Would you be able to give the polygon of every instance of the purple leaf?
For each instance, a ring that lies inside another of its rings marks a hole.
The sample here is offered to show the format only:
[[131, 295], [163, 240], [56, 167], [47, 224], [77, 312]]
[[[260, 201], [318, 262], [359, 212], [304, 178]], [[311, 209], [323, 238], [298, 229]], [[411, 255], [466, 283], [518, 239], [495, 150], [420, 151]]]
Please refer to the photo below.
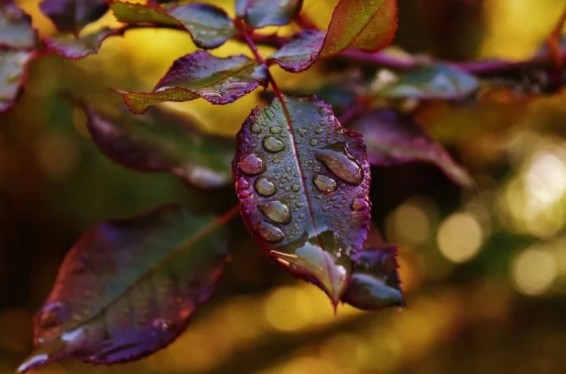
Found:
[[117, 29], [104, 28], [96, 32], [77, 38], [69, 36], [56, 36], [43, 39], [49, 49], [66, 58], [73, 59], [79, 59], [98, 52], [99, 48], [106, 39], [113, 36], [121, 36], [125, 32], [125, 28]]
[[36, 40], [36, 34], [32, 26], [30, 17], [14, 4], [12, 0], [0, 0], [0, 47], [7, 47], [20, 49], [31, 48], [35, 46]]
[[292, 72], [300, 72], [307, 69], [318, 59], [323, 42], [325, 37], [325, 33], [315, 30], [302, 30], [294, 35], [290, 41], [275, 53], [267, 58], [267, 62], [275, 62], [280, 65], [283, 69]]
[[166, 101], [175, 101], [179, 102], [193, 100], [200, 97], [214, 104], [228, 104], [251, 92], [260, 85], [264, 85], [266, 81], [266, 67], [243, 55], [237, 55], [224, 58], [216, 57], [204, 51], [199, 51], [177, 59], [167, 73], [156, 86], [153, 92], [121, 92], [124, 99], [130, 109], [135, 113], [143, 113], [149, 106]]
[[292, 273], [314, 283], [327, 293], [335, 305], [345, 291], [352, 268], [352, 260], [358, 257], [365, 241], [370, 221], [370, 203], [368, 199], [370, 176], [369, 165], [366, 160], [365, 145], [360, 134], [343, 129], [328, 105], [312, 97], [302, 98], [286, 97], [284, 107], [275, 99], [270, 106], [262, 109], [256, 108], [245, 122], [237, 137], [237, 152], [232, 165], [233, 175], [244, 221], [267, 255]]
[[41, 11], [52, 20], [57, 28], [61, 32], [71, 32], [77, 35], [83, 27], [90, 23], [95, 21], [104, 15], [108, 8], [105, 0], [43, 0], [40, 4]]
[[393, 306], [405, 306], [404, 300], [397, 271], [398, 267], [396, 260], [397, 249], [394, 247], [367, 247], [361, 254], [354, 265], [353, 272], [347, 289], [341, 300], [359, 309], [368, 310], [376, 310]]
[[429, 137], [411, 116], [404, 115], [392, 109], [379, 109], [362, 117], [352, 124], [351, 128], [362, 133], [367, 145], [368, 158], [371, 164], [377, 166], [392, 166], [415, 162], [423, 162], [435, 164], [451, 179], [463, 187], [470, 188], [474, 187], [474, 182], [468, 173], [454, 161], [442, 146]]
[[236, 31], [232, 21], [223, 9], [207, 4], [198, 3], [164, 8], [158, 5], [150, 4], [135, 4], [119, 1], [112, 1], [110, 7], [119, 21], [131, 24], [152, 24], [160, 26], [178, 27], [187, 30], [190, 34], [194, 43], [200, 48], [209, 49], [218, 47], [234, 36]]
[[0, 113], [3, 112], [12, 106], [16, 101], [21, 91], [22, 87], [27, 75], [27, 66], [35, 55], [33, 52], [20, 50], [9, 50], [0, 48]]
[[106, 222], [91, 228], [72, 248], [61, 267], [54, 287], [35, 319], [34, 332], [36, 349], [19, 368], [20, 373], [51, 362], [66, 359], [74, 359], [97, 364], [108, 364], [134, 360], [159, 350], [172, 342], [186, 327], [196, 307], [210, 298], [227, 254], [226, 233], [221, 220], [210, 216], [198, 216], [178, 207], [171, 206], [159, 209], [137, 219]]
[[185, 118], [153, 108], [144, 115], [134, 116], [124, 108], [118, 108], [111, 111], [100, 111], [88, 105], [81, 104], [87, 116], [87, 125], [94, 141], [104, 154], [123, 166], [144, 172], [172, 172], [189, 184], [201, 188], [212, 188], [224, 186], [231, 180], [230, 162], [234, 153], [234, 144], [232, 140], [202, 133], [195, 124]]
[[267, 26], [282, 26], [287, 24], [300, 12], [303, 0], [236, 0], [236, 13], [239, 18], [243, 18], [247, 24], [255, 28], [259, 28]]

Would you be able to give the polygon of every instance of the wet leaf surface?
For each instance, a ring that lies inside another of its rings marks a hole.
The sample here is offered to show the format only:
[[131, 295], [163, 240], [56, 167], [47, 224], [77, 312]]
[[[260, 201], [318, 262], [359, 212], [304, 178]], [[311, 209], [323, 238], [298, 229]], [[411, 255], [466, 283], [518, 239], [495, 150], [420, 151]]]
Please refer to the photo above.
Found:
[[237, 16], [244, 19], [246, 23], [254, 28], [261, 28], [267, 26], [282, 26], [287, 24], [300, 12], [303, 0], [236, 0], [236, 12]]
[[135, 116], [124, 108], [120, 108], [111, 112], [98, 110], [91, 106], [82, 105], [87, 117], [87, 125], [94, 141], [105, 154], [117, 163], [136, 170], [150, 172], [172, 172], [189, 184], [201, 188], [212, 188], [224, 186], [231, 180], [230, 163], [234, 153], [234, 142], [230, 139], [209, 135], [201, 132], [189, 119], [153, 108], [143, 115]]
[[0, 113], [11, 107], [16, 101], [21, 90], [26, 77], [26, 70], [28, 64], [34, 56], [34, 52], [2, 49], [0, 47]]
[[299, 72], [307, 69], [318, 59], [323, 42], [325, 37], [325, 33], [314, 30], [304, 30], [295, 34], [289, 42], [266, 60], [269, 62], [274, 62], [281, 66], [284, 70], [291, 72]]
[[329, 25], [326, 38], [323, 45], [321, 53], [323, 57], [331, 56], [349, 48], [361, 49], [366, 51], [375, 52], [385, 47], [393, 40], [397, 27], [397, 0], [341, 0], [335, 8]]
[[223, 9], [207, 4], [198, 3], [164, 8], [157, 5], [145, 4], [135, 4], [119, 1], [113, 1], [110, 6], [119, 21], [131, 24], [154, 24], [160, 26], [167, 26], [183, 28], [189, 32], [195, 44], [202, 48], [209, 49], [218, 47], [234, 36], [236, 31], [232, 21]]
[[89, 55], [97, 53], [103, 42], [108, 38], [112, 36], [120, 36], [124, 33], [125, 29], [116, 29], [104, 28], [96, 32], [77, 38], [70, 36], [56, 36], [43, 39], [47, 47], [47, 48], [66, 58], [73, 59], [78, 59], [83, 58]]
[[40, 4], [40, 8], [45, 15], [51, 19], [60, 32], [70, 32], [77, 35], [82, 28], [88, 24], [95, 21], [101, 17], [106, 13], [108, 6], [105, 0], [43, 0]]
[[130, 109], [135, 113], [143, 113], [149, 106], [166, 101], [174, 101], [179, 102], [193, 100], [200, 97], [214, 104], [228, 104], [249, 93], [261, 85], [265, 84], [266, 78], [266, 67], [243, 55], [236, 55], [225, 58], [216, 57], [204, 51], [199, 51], [177, 59], [167, 73], [156, 86], [153, 92], [122, 92], [122, 96]]
[[442, 170], [453, 181], [465, 188], [471, 188], [475, 185], [469, 174], [460, 166], [456, 163], [442, 146], [427, 135], [421, 127], [410, 116], [404, 115], [392, 109], [379, 109], [359, 119], [352, 124], [351, 128], [363, 134], [367, 147], [368, 160], [374, 166], [392, 166], [415, 162], [422, 162], [434, 164]]
[[31, 18], [15, 5], [12, 0], [0, 0], [0, 47], [21, 48], [33, 48], [36, 42], [36, 35], [31, 24]]
[[273, 259], [293, 274], [316, 284], [328, 294], [335, 305], [345, 290], [352, 270], [352, 260], [358, 256], [365, 241], [370, 220], [370, 203], [368, 199], [370, 176], [363, 140], [359, 134], [344, 129], [338, 122], [329, 106], [312, 97], [300, 98], [286, 97], [286, 110], [276, 98], [269, 107], [260, 109], [256, 108], [248, 118], [237, 136], [237, 152], [232, 165], [234, 179], [245, 223], [266, 253]]
[[34, 320], [36, 350], [19, 368], [20, 373], [57, 360], [72, 359], [99, 364], [107, 364], [133, 360], [149, 354], [171, 343], [186, 327], [197, 306], [209, 298], [222, 269], [227, 254], [226, 233], [220, 221], [211, 216], [198, 216], [179, 207], [169, 206], [135, 219], [105, 222], [92, 228], [83, 235], [67, 255], [51, 293]]
[[438, 99], [460, 99], [466, 97], [479, 88], [479, 82], [476, 77], [464, 71], [445, 65], [431, 65], [429, 66], [423, 66], [399, 75], [397, 80], [392, 82], [375, 93], [379, 96], [397, 98]]

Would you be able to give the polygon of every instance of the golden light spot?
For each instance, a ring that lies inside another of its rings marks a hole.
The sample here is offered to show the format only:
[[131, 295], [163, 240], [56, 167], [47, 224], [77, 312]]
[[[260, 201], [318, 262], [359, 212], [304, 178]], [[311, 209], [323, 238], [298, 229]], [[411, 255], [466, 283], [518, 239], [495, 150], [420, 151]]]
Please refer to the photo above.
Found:
[[462, 263], [467, 261], [474, 257], [478, 252], [483, 242], [483, 234], [481, 226], [475, 217], [469, 213], [455, 213], [443, 221], [438, 231], [437, 240], [438, 246], [441, 254], [449, 260], [455, 263]]
[[280, 331], [290, 332], [298, 330], [304, 327], [306, 323], [305, 318], [298, 318], [296, 296], [297, 289], [290, 287], [282, 287], [273, 291], [268, 297], [265, 303], [264, 311], [266, 319], [272, 327]]
[[566, 191], [566, 166], [563, 160], [556, 154], [547, 150], [543, 150], [535, 155], [527, 171], [523, 177], [527, 195], [533, 200], [532, 205], [536, 204], [536, 210], [541, 210], [554, 203], [560, 199]]
[[542, 294], [550, 288], [557, 276], [558, 267], [555, 259], [549, 252], [535, 247], [532, 247], [525, 250], [515, 257], [512, 263], [511, 270], [511, 275], [514, 286], [519, 292], [533, 296]]
[[412, 199], [397, 208], [388, 218], [386, 224], [387, 237], [392, 241], [396, 243], [410, 245], [419, 245], [425, 242], [429, 238], [431, 231], [431, 213], [434, 209], [434, 205], [426, 200], [416, 199]]

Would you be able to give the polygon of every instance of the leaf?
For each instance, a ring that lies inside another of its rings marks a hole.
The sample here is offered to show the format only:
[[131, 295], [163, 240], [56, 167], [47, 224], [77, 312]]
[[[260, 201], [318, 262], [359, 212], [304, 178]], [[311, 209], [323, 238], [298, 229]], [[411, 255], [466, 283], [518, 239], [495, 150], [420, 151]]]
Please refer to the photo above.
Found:
[[83, 58], [89, 55], [97, 53], [103, 42], [108, 38], [114, 36], [121, 36], [125, 32], [125, 28], [116, 29], [104, 28], [96, 32], [77, 38], [69, 36], [58, 36], [45, 38], [44, 41], [47, 46], [47, 48], [66, 58], [73, 59], [78, 59]]
[[274, 62], [281, 66], [284, 70], [291, 72], [300, 72], [307, 69], [318, 59], [323, 42], [325, 37], [325, 33], [315, 30], [303, 30], [292, 36], [291, 40], [275, 53], [267, 58], [267, 62]]
[[321, 53], [322, 57], [329, 57], [349, 48], [356, 48], [371, 52], [375, 52], [387, 46], [393, 40], [397, 27], [397, 0], [341, 0], [335, 8], [331, 19]]
[[183, 28], [189, 32], [193, 41], [199, 48], [210, 49], [218, 47], [235, 35], [236, 31], [232, 21], [223, 9], [207, 4], [198, 3], [165, 8], [158, 5], [150, 4], [135, 4], [119, 1], [112, 1], [110, 7], [119, 21], [132, 24], [151, 24]]
[[21, 373], [51, 362], [66, 359], [74, 359], [97, 364], [108, 364], [134, 360], [159, 350], [173, 341], [186, 327], [197, 306], [209, 298], [220, 274], [227, 254], [226, 232], [220, 219], [209, 216], [199, 216], [178, 207], [169, 206], [132, 220], [112, 221], [95, 226], [85, 233], [73, 247], [63, 262], [53, 289], [34, 321], [35, 351], [18, 369]]
[[460, 99], [469, 95], [479, 88], [479, 81], [472, 75], [466, 72], [447, 65], [437, 65], [422, 66], [399, 75], [398, 79], [385, 86], [375, 93], [379, 96], [394, 98], [438, 99]]
[[2, 49], [0, 47], [0, 113], [5, 111], [13, 105], [17, 99], [27, 74], [27, 66], [34, 56], [34, 52], [19, 50], [21, 51]]
[[33, 30], [30, 17], [14, 4], [12, 0], [0, 0], [0, 47], [6, 47], [22, 49], [35, 47], [36, 39], [36, 35], [34, 30]]
[[243, 18], [247, 24], [254, 28], [261, 28], [267, 26], [282, 26], [288, 24], [293, 18], [297, 16], [301, 9], [303, 0], [236, 0], [236, 13], [239, 18]]
[[359, 309], [366, 310], [376, 310], [388, 307], [405, 305], [402, 291], [400, 287], [400, 280], [397, 272], [398, 266], [396, 260], [397, 251], [396, 247], [388, 246], [390, 247], [368, 247], [361, 253], [354, 266], [351, 278], [346, 291], [341, 300]]
[[230, 162], [234, 153], [234, 144], [232, 140], [205, 134], [199, 131], [196, 126], [187, 119], [153, 108], [144, 115], [134, 116], [124, 108], [110, 112], [103, 112], [89, 105], [81, 105], [86, 114], [88, 127], [94, 141], [104, 154], [123, 166], [144, 172], [172, 172], [189, 184], [202, 188], [214, 188], [226, 185], [231, 179]]
[[357, 133], [346, 130], [341, 126], [328, 105], [312, 97], [300, 98], [286, 97], [284, 108], [277, 99], [268, 107], [254, 110], [245, 122], [237, 137], [237, 151], [232, 165], [233, 175], [244, 221], [266, 254], [292, 273], [314, 283], [327, 293], [335, 306], [346, 288], [352, 268], [351, 258], [355, 258], [361, 250], [365, 241], [370, 221], [370, 205], [368, 193], [371, 178], [362, 137]]
[[264, 85], [267, 78], [265, 65], [260, 65], [253, 60], [243, 55], [236, 55], [225, 58], [216, 57], [204, 51], [199, 51], [177, 59], [167, 73], [155, 87], [153, 92], [121, 92], [124, 99], [130, 109], [135, 113], [143, 113], [149, 106], [166, 101], [189, 101], [200, 97], [214, 104], [228, 104], [251, 92], [260, 85]]
[[82, 28], [92, 22], [96, 21], [105, 14], [108, 8], [105, 0], [43, 0], [40, 4], [41, 11], [52, 20], [57, 28], [61, 32], [71, 32], [77, 35]]
[[474, 182], [468, 173], [454, 161], [442, 146], [429, 137], [411, 116], [404, 115], [392, 109], [379, 109], [362, 117], [353, 123], [351, 128], [363, 134], [366, 142], [369, 162], [376, 166], [393, 166], [416, 162], [424, 162], [433, 164], [440, 168], [449, 178], [463, 187], [470, 188], [474, 187]]

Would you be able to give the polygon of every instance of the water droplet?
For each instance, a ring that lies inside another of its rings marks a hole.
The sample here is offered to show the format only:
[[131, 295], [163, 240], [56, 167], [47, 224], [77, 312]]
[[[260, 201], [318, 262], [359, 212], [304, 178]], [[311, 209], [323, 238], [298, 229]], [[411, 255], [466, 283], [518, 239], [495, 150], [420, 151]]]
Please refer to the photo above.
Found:
[[316, 165], [315, 165], [313, 169], [314, 171], [318, 173], [318, 172], [322, 172], [320, 171], [322, 170], [320, 166]]
[[331, 172], [344, 181], [354, 185], [359, 185], [363, 179], [363, 172], [360, 166], [347, 154], [330, 149], [324, 149], [316, 152], [315, 154], [315, 158], [323, 163]]
[[271, 126], [269, 130], [270, 132], [270, 133], [274, 134], [278, 134], [282, 131], [281, 127], [276, 126], [272, 126], [272, 128]]
[[303, 128], [300, 128], [298, 131], [301, 136], [305, 136], [307, 132], [307, 130]]
[[242, 158], [238, 164], [239, 168], [245, 173], [251, 175], [256, 175], [262, 173], [266, 168], [264, 161], [255, 153], [252, 153]]
[[285, 235], [282, 230], [266, 222], [262, 222], [255, 228], [255, 232], [261, 237], [265, 240], [271, 242], [278, 242], [284, 239]]
[[268, 201], [270, 202], [260, 203], [258, 206], [259, 210], [266, 216], [273, 221], [277, 223], [282, 223], [286, 224], [290, 222], [291, 218], [291, 215], [287, 205], [279, 201]]
[[360, 211], [369, 209], [369, 204], [367, 200], [361, 197], [357, 197], [352, 201], [351, 208], [354, 211]]
[[47, 304], [43, 307], [39, 316], [39, 324], [41, 328], [46, 330], [55, 328], [61, 325], [63, 321], [67, 319], [69, 315], [69, 311], [65, 304], [59, 301], [55, 301]]
[[316, 146], [318, 144], [318, 140], [316, 139], [312, 139], [310, 142], [311, 146]]
[[223, 97], [222, 96], [219, 92], [211, 91], [204, 91], [206, 92], [201, 92], [200, 95], [203, 98], [207, 100], [215, 102], [219, 99]]
[[273, 153], [281, 151], [285, 148], [284, 144], [279, 140], [274, 137], [270, 136], [265, 138], [264, 137], [263, 145], [266, 150]]
[[322, 175], [318, 174], [313, 178], [313, 182], [317, 188], [318, 189], [325, 194], [329, 194], [335, 191], [337, 187], [336, 181], [333, 179], [329, 177]]
[[251, 131], [254, 133], [258, 134], [262, 132], [261, 126], [256, 123], [253, 123], [251, 126]]
[[316, 134], [321, 134], [323, 132], [322, 128], [316, 128], [315, 131]]
[[291, 188], [294, 192], [298, 192], [300, 189], [300, 188], [299, 184], [293, 184]]
[[240, 199], [244, 199], [248, 198], [251, 194], [251, 192], [249, 189], [249, 184], [245, 178], [241, 177], [240, 177], [236, 183], [236, 189], [238, 196]]
[[267, 197], [273, 195], [277, 190], [275, 184], [268, 179], [264, 177], [259, 177], [256, 181], [254, 186], [257, 193], [263, 196]]

